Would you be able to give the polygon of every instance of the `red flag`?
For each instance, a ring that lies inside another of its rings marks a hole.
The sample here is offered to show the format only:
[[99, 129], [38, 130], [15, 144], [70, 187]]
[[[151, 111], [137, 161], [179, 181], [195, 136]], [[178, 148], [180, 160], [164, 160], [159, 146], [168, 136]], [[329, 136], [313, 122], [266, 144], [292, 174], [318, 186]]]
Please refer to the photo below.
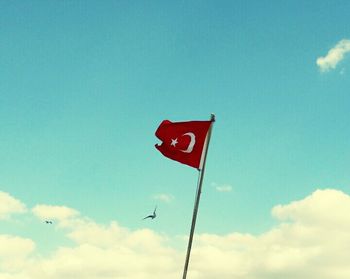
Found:
[[200, 121], [178, 122], [174, 123], [168, 120], [164, 120], [158, 128], [155, 134], [162, 142], [160, 145], [156, 144], [155, 147], [165, 156], [171, 159], [195, 168], [200, 168], [202, 153], [207, 134], [212, 121]]

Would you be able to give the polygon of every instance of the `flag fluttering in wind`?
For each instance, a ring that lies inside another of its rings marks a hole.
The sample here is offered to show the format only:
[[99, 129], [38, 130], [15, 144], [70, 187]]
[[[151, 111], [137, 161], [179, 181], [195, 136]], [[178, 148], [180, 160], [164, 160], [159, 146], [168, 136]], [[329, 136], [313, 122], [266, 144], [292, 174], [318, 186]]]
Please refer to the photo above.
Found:
[[156, 148], [165, 156], [171, 159], [190, 166], [199, 169], [201, 168], [201, 162], [203, 151], [203, 149], [207, 136], [212, 121], [199, 121], [177, 122], [172, 122], [168, 120], [164, 120], [158, 128], [155, 134], [162, 142], [160, 145], [156, 144]]
[[211, 134], [212, 126], [215, 120], [215, 115], [211, 114], [210, 121], [199, 121], [177, 122], [172, 122], [168, 120], [164, 120], [157, 129], [155, 134], [162, 142], [160, 145], [156, 144], [156, 148], [165, 156], [171, 159], [198, 169], [199, 173], [195, 203], [194, 207], [190, 234], [189, 238], [183, 275], [182, 279], [186, 279], [195, 227], [200, 198], [203, 179], [205, 168], [205, 163]]

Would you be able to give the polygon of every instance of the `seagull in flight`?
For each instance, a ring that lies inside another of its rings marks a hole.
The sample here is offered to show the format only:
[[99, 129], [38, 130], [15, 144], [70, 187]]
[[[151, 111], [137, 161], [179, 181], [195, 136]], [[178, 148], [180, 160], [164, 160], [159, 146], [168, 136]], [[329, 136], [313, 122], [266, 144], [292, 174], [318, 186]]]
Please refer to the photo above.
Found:
[[156, 218], [156, 213], [157, 205], [154, 210], [153, 214], [147, 216], [143, 218], [143, 220], [149, 218], [153, 219]]
[[45, 220], [45, 223], [48, 224], [53, 224], [53, 222], [48, 220]]

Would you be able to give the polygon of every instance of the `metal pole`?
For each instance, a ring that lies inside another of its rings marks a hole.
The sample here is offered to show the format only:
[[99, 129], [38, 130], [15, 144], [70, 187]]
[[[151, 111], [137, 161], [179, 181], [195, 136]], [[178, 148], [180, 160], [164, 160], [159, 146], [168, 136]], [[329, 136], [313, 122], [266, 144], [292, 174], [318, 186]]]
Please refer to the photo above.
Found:
[[195, 203], [193, 213], [192, 221], [189, 239], [186, 258], [183, 275], [182, 279], [186, 279], [189, 262], [191, 249], [192, 245], [194, 232], [195, 228], [197, 215], [199, 204], [204, 173], [205, 169], [206, 158], [212, 130], [212, 126], [215, 121], [215, 115], [211, 113], [211, 120], [212, 122], [208, 132], [206, 146], [205, 144], [204, 151], [203, 164], [201, 169], [199, 169], [199, 177], [198, 181], [197, 188]]

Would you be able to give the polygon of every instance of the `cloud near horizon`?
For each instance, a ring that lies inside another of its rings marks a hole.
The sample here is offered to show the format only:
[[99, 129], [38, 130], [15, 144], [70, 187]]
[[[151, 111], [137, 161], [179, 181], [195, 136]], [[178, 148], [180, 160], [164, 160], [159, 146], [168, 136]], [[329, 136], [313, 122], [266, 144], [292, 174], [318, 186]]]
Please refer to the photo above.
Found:
[[[209, 234], [199, 234], [195, 236], [189, 271], [189, 279], [210, 279], [214, 278], [229, 279], [273, 279], [277, 278], [292, 279], [307, 279], [311, 278], [326, 279], [350, 279], [350, 268], [347, 261], [350, 256], [350, 217], [347, 213], [350, 209], [350, 196], [340, 191], [332, 189], [317, 190], [303, 199], [283, 205], [277, 205], [270, 211], [278, 224], [259, 235], [234, 232], [225, 235]], [[184, 239], [179, 237], [166, 235], [147, 229], [131, 230], [121, 226], [115, 220], [107, 225], [99, 224], [92, 220], [75, 213], [76, 214], [63, 214], [66, 218], [58, 218], [57, 229], [63, 228], [62, 233], [72, 241], [72, 245], [59, 247], [44, 257], [36, 250], [34, 241], [26, 238], [0, 234], [0, 278], [9, 279], [116, 279], [147, 279], [180, 278], [182, 271], [185, 252], [173, 244]], [[68, 208], [68, 212], [79, 212]], [[184, 247], [185, 241], [179, 245]]]
[[62, 220], [60, 221], [67, 219], [77, 216], [81, 213], [71, 208], [64, 206], [57, 206], [47, 205], [39, 204], [41, 205], [36, 205], [32, 210], [33, 214], [37, 217], [42, 220], [51, 220], [49, 219]]
[[3, 219], [9, 219], [11, 215], [16, 214], [23, 213], [27, 211], [26, 207], [22, 202], [17, 199], [16, 199], [9, 194], [5, 192], [0, 192], [0, 220]]
[[339, 62], [343, 60], [348, 52], [350, 52], [350, 40], [346, 39], [342, 39], [344, 40], [339, 41], [334, 47], [329, 50], [326, 56], [317, 58], [317, 59], [316, 63], [321, 71], [322, 72], [326, 72], [332, 69], [335, 69]]

